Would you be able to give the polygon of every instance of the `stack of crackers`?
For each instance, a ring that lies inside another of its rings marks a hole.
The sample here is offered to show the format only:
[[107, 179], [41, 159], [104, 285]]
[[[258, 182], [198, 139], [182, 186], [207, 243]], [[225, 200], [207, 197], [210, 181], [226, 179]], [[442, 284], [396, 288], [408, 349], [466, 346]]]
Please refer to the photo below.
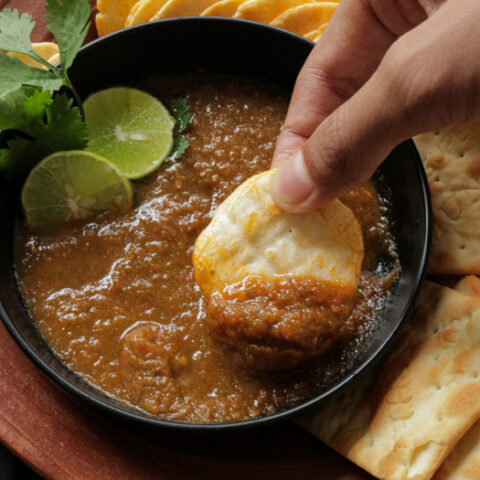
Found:
[[268, 24], [291, 31], [314, 41], [318, 40], [335, 10], [339, 0], [328, 1], [324, 0], [98, 0], [97, 7], [99, 12], [96, 17], [96, 24], [98, 35], [102, 36], [117, 30], [150, 21], [169, 18], [200, 15], [207, 16], [231, 17], [255, 21]]
[[[475, 275], [467, 275], [458, 279], [454, 289], [427, 280], [423, 288], [414, 313], [391, 354], [381, 368], [348, 389], [328, 403], [319, 411], [300, 420], [301, 425], [339, 452], [378, 478], [389, 480], [469, 480], [480, 479], [480, 279]], [[447, 275], [480, 274], [480, 122], [471, 124], [453, 125], [440, 131], [419, 135], [415, 141], [425, 167], [431, 191], [434, 222], [432, 252], [428, 273]]]

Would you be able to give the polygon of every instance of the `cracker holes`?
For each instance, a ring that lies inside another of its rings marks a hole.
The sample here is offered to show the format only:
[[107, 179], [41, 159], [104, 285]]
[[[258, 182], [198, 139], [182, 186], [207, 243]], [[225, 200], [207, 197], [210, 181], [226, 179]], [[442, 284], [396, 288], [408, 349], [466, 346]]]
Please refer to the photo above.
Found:
[[460, 250], [465, 250], [466, 246], [467, 245], [462, 244], [461, 246], [460, 244]]
[[475, 379], [479, 378], [478, 377], [478, 371], [474, 371], [472, 374], [472, 377]]
[[436, 390], [441, 390], [442, 388], [442, 384], [436, 384], [435, 387]]

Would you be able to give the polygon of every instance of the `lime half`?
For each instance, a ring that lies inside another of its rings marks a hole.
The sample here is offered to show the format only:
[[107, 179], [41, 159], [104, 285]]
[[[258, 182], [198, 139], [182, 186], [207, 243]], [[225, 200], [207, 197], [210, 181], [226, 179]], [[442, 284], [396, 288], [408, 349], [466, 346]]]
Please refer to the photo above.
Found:
[[41, 161], [30, 173], [24, 185], [22, 192], [22, 202], [27, 221], [32, 226], [36, 227], [76, 219], [86, 218], [105, 211], [127, 210], [131, 207], [132, 199], [132, 189], [127, 179], [120, 174], [115, 166], [109, 161], [89, 152], [79, 151], [67, 151], [52, 154]]
[[130, 88], [117, 87], [98, 92], [90, 96], [84, 103], [85, 117], [89, 132], [89, 139], [88, 150], [103, 156], [113, 162], [122, 174], [131, 179], [135, 179], [144, 176], [158, 168], [168, 155], [173, 145], [173, 130], [175, 122], [163, 104], [156, 98], [142, 91]]

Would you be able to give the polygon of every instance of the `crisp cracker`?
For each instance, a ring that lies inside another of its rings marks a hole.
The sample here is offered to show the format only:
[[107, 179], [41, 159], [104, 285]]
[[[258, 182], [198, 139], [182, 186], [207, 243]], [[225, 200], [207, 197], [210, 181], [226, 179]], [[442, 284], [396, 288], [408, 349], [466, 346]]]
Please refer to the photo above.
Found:
[[[38, 43], [33, 43], [32, 46], [36, 53], [43, 59], [47, 61], [53, 65], [58, 62], [52, 63], [51, 59], [57, 54], [59, 59], [59, 52], [58, 45], [53, 42], [40, 42]], [[47, 70], [47, 67], [38, 62], [27, 55], [20, 54], [14, 53], [23, 63], [33, 67], [42, 69]]]
[[285, 11], [269, 23], [273, 26], [287, 30], [302, 36], [328, 22], [334, 13], [338, 5], [336, 2], [316, 2], [312, 3], [308, 3], [291, 8]]
[[98, 0], [97, 5], [98, 12], [95, 19], [98, 36], [100, 37], [113, 32], [125, 28], [125, 22], [132, 8], [137, 1], [138, 0]]
[[209, 7], [200, 14], [203, 16], [232, 17], [237, 11], [239, 7], [243, 4], [245, 0], [221, 0], [214, 4]]
[[205, 10], [218, 1], [219, 0], [168, 0], [165, 4], [156, 14], [152, 16], [151, 20], [156, 20], [168, 18], [190, 16], [200, 15]]
[[207, 296], [216, 291], [222, 291], [225, 286], [239, 282], [250, 276], [260, 277], [266, 281], [275, 281], [284, 278], [309, 278], [338, 286], [348, 291], [356, 291], [364, 252], [363, 240], [360, 226], [352, 211], [338, 200], [331, 202], [320, 209], [305, 214], [293, 214], [284, 211], [274, 204], [270, 192], [270, 184], [274, 169], [251, 177], [237, 188], [217, 209], [210, 223], [197, 239], [194, 248], [193, 261], [197, 283]]
[[[477, 421], [454, 448], [433, 477], [434, 480], [478, 480], [480, 477], [480, 421]], [[454, 289], [472, 297], [480, 297], [480, 279], [473, 275], [462, 278], [456, 285]]]
[[234, 16], [234, 18], [244, 19], [268, 24], [285, 11], [293, 7], [316, 1], [314, 0], [247, 0], [238, 10]]
[[167, 0], [138, 0], [132, 7], [128, 16], [125, 22], [125, 27], [136, 25], [142, 23], [147, 22], [164, 6]]
[[470, 275], [463, 278], [455, 285], [454, 289], [460, 292], [473, 297], [480, 297], [480, 278], [474, 275]]
[[378, 372], [349, 388], [318, 412], [302, 419], [299, 423], [332, 447], [378, 478], [392, 480], [427, 480], [434, 474], [453, 448], [480, 417], [480, 383], [477, 378], [480, 367], [480, 299], [470, 297], [449, 288], [427, 282], [421, 293], [415, 312], [392, 353]]
[[414, 139], [425, 167], [430, 187], [434, 221], [432, 250], [428, 272], [439, 274], [480, 274], [480, 239], [479, 230], [480, 220], [480, 122], [474, 122], [469, 124], [451, 125], [439, 131], [420, 135]]

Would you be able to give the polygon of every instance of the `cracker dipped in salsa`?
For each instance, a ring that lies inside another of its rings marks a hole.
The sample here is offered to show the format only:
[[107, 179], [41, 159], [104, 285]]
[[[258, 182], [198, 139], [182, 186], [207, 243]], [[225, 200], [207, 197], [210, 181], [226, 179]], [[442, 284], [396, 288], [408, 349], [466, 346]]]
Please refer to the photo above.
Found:
[[[91, 219], [34, 230], [21, 225], [17, 237], [17, 268], [24, 299], [36, 324], [50, 346], [66, 365], [91, 384], [127, 403], [162, 418], [200, 423], [234, 421], [273, 413], [289, 407], [319, 393], [352, 366], [378, 322], [378, 312], [387, 299], [398, 272], [395, 246], [389, 233], [388, 194], [380, 194], [381, 179], [365, 184], [342, 199], [345, 208], [351, 210], [362, 233], [364, 254], [356, 273], [353, 294], [348, 293], [348, 306], [328, 330], [329, 348], [311, 350], [309, 339], [323, 336], [299, 335], [294, 349], [303, 360], [299, 362], [287, 362], [267, 374], [244, 362], [238, 346], [246, 332], [249, 347], [253, 338], [247, 328], [234, 330], [229, 343], [222, 340], [228, 332], [209, 307], [209, 295], [204, 296], [195, 280], [192, 257], [195, 240], [209, 223], [217, 207], [245, 180], [269, 168], [275, 143], [287, 109], [288, 97], [271, 86], [239, 78], [198, 74], [191, 76], [153, 78], [138, 86], [159, 98], [180, 97], [187, 99], [193, 118], [184, 134], [191, 146], [179, 161], [166, 163], [153, 173], [136, 183], [138, 205], [128, 212], [103, 214]], [[287, 286], [283, 299], [296, 305], [286, 331], [303, 333], [311, 324], [305, 321], [318, 305], [307, 284], [296, 285], [294, 281]], [[254, 291], [258, 307], [269, 301], [272, 290], [264, 283]], [[269, 317], [269, 325], [280, 323], [289, 306], [283, 305]], [[238, 325], [240, 317], [234, 313], [232, 317]], [[302, 311], [301, 301], [308, 307]]]

